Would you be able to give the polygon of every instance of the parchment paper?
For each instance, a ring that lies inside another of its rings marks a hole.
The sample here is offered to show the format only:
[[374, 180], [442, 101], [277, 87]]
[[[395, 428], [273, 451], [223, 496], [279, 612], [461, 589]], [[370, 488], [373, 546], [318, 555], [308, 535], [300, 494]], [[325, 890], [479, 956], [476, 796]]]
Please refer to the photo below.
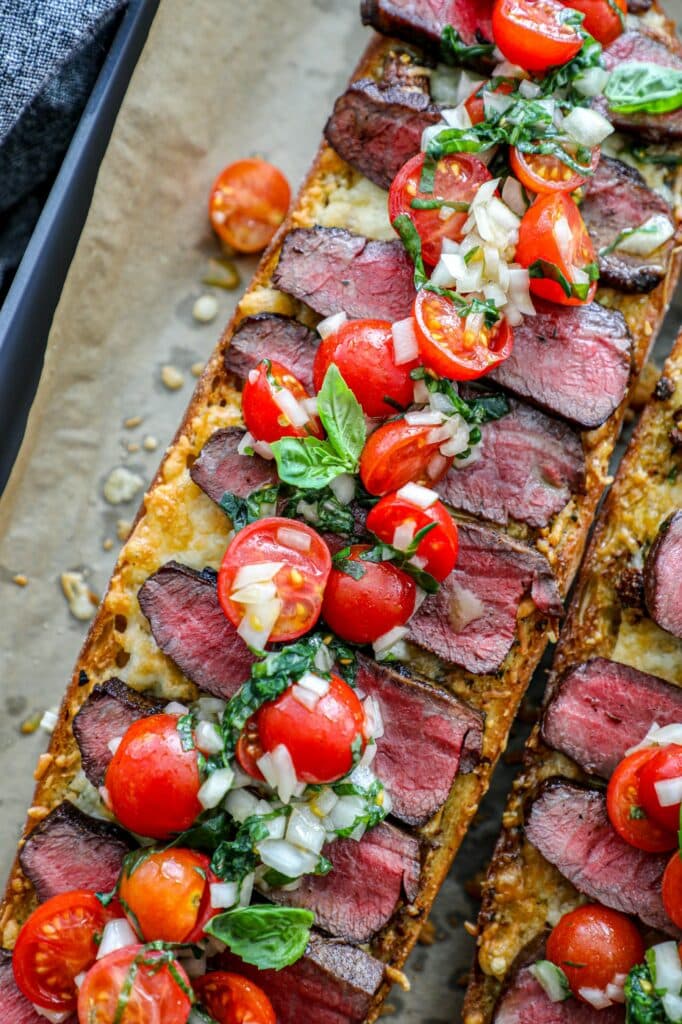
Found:
[[[201, 282], [209, 256], [220, 254], [206, 222], [206, 200], [213, 177], [228, 161], [258, 153], [275, 162], [296, 186], [312, 160], [324, 122], [369, 36], [360, 24], [357, 0], [251, 0], [163, 0], [148, 42], [130, 86], [101, 169], [90, 214], [53, 323], [42, 378], [22, 451], [0, 506], [0, 781], [0, 874], [5, 878], [31, 797], [33, 767], [47, 740], [42, 730], [25, 736], [20, 726], [61, 699], [87, 626], [71, 617], [58, 580], [65, 570], [83, 570], [93, 591], [102, 594], [119, 548], [116, 520], [133, 518], [138, 498], [113, 508], [102, 497], [103, 484], [113, 467], [125, 466], [149, 482], [191, 396], [194, 380], [190, 368], [211, 352], [240, 293], [215, 290], [221, 310], [213, 323], [199, 326], [190, 315], [195, 298], [208, 290]], [[414, 985], [410, 996], [395, 991], [390, 1000], [397, 1024], [442, 1024], [458, 1019], [465, 977], [474, 943], [462, 925], [476, 916], [476, 905], [465, 887], [488, 857], [499, 828], [499, 813], [515, 768], [503, 765], [434, 910], [435, 944], [417, 947], [407, 969]], [[182, 371], [185, 385], [172, 392], [161, 383], [161, 369], [168, 364]], [[255, 266], [255, 260], [239, 261], [245, 284]], [[148, 436], [159, 441], [155, 452], [141, 446]], [[130, 429], [124, 421], [140, 417], [143, 422]], [[516, 727], [516, 750], [525, 728]]]

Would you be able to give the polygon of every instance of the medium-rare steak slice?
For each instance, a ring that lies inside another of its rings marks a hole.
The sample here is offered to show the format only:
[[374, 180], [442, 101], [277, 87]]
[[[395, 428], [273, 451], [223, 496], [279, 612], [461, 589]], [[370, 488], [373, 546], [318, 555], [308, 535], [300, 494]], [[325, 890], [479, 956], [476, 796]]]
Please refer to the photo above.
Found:
[[492, 40], [491, 12], [492, 6], [491, 0], [361, 0], [361, 14], [363, 23], [386, 35], [394, 36], [409, 42], [413, 42], [432, 50], [439, 49], [443, 29], [448, 25], [452, 25], [466, 43], [470, 44], [481, 40]]
[[83, 770], [89, 781], [96, 786], [102, 786], [106, 770], [113, 756], [109, 743], [122, 736], [133, 722], [141, 718], [161, 712], [166, 704], [165, 700], [141, 694], [126, 685], [123, 681], [115, 677], [96, 685], [73, 720], [73, 732], [80, 751]]
[[449, 694], [413, 677], [403, 677], [385, 665], [380, 665], [360, 655], [356, 684], [359, 690], [379, 702], [384, 730], [377, 742], [377, 751], [373, 764], [374, 771], [386, 784], [392, 800], [392, 815], [413, 825], [424, 824], [445, 803], [457, 773], [471, 771], [481, 757], [483, 718], [478, 711]]
[[328, 142], [344, 160], [382, 188], [388, 189], [394, 177], [405, 163], [420, 150], [422, 134], [425, 128], [441, 120], [440, 108], [431, 103], [429, 93], [395, 84], [387, 85], [365, 78], [356, 81], [337, 99], [332, 114], [325, 127], [325, 135]]
[[340, 228], [326, 228], [317, 226], [311, 229], [297, 229], [290, 231], [284, 239], [278, 263], [273, 275], [273, 282], [276, 287], [304, 302], [316, 312], [324, 316], [343, 311], [351, 318], [379, 318], [393, 322], [410, 316], [415, 296], [413, 280], [413, 265], [402, 243], [397, 239], [393, 241], [370, 240]]
[[268, 895], [277, 903], [309, 909], [314, 912], [316, 926], [333, 936], [354, 942], [367, 942], [389, 921], [402, 899], [411, 902], [417, 894], [421, 869], [419, 847], [417, 839], [384, 822], [367, 832], [359, 842], [352, 839], [340, 839], [325, 846], [322, 853], [332, 862], [333, 870], [325, 876], [305, 875], [299, 888], [291, 892], [274, 890]]
[[570, 669], [561, 679], [557, 690], [545, 711], [542, 722], [542, 737], [548, 745], [568, 755], [587, 772], [608, 778], [629, 749], [642, 740], [654, 722], [661, 726], [682, 722], [682, 690], [656, 677], [604, 658], [596, 658]]
[[510, 391], [584, 428], [593, 428], [602, 424], [623, 400], [630, 378], [632, 340], [621, 312], [608, 309], [595, 302], [583, 306], [559, 307], [555, 304], [534, 300], [537, 316], [525, 318], [522, 324], [514, 328], [514, 345], [511, 355], [489, 377]]
[[639, 293], [651, 291], [664, 278], [673, 244], [672, 238], [648, 257], [637, 256], [616, 250], [602, 255], [601, 251], [613, 245], [623, 228], [638, 227], [654, 215], [671, 216], [670, 208], [663, 198], [648, 187], [639, 172], [634, 168], [617, 160], [602, 157], [593, 177], [589, 179], [581, 212], [599, 259], [600, 283], [630, 293]]
[[293, 964], [279, 971], [259, 969], [244, 962], [229, 951], [220, 955], [218, 963], [219, 968], [244, 975], [264, 989], [273, 1005], [279, 1024], [360, 1024], [367, 1016], [372, 998], [383, 980], [383, 964], [361, 949], [312, 933], [305, 955]]
[[518, 971], [500, 998], [493, 1015], [493, 1024], [622, 1024], [625, 1020], [625, 1010], [623, 1006], [615, 1005], [599, 1010], [572, 997], [560, 1002], [552, 1002], [527, 965]]
[[218, 430], [211, 435], [190, 469], [191, 478], [214, 502], [219, 503], [226, 492], [230, 492], [240, 498], [247, 498], [256, 491], [274, 486], [278, 480], [275, 463], [266, 460], [257, 455], [249, 456], [238, 453], [238, 446], [244, 436], [244, 431], [236, 426]]
[[[0, 948], [0, 997], [1, 1017], [3, 1024], [45, 1024], [46, 1017], [38, 1013], [33, 1006], [21, 992], [16, 983], [12, 966], [12, 955], [10, 951]], [[64, 1020], [64, 1024], [77, 1024], [77, 1019], [75, 1014]]]
[[83, 889], [108, 892], [112, 890], [119, 875], [123, 859], [133, 846], [127, 834], [111, 823], [86, 815], [68, 800], [58, 805], [28, 836], [20, 850], [19, 859], [23, 871], [32, 883], [40, 902], [70, 890]]
[[678, 510], [666, 519], [659, 528], [657, 537], [646, 559], [644, 572], [645, 594], [646, 605], [650, 615], [660, 627], [678, 637], [682, 638], [682, 510]]
[[226, 369], [244, 381], [250, 372], [264, 359], [269, 359], [283, 364], [302, 382], [308, 392], [313, 393], [312, 364], [319, 339], [316, 333], [294, 319], [276, 314], [262, 313], [243, 319], [234, 332], [224, 358]]
[[[607, 70], [611, 71], [620, 64], [637, 62], [652, 63], [682, 71], [682, 58], [663, 42], [645, 33], [632, 30], [623, 33], [603, 51], [604, 64]], [[635, 133], [638, 137], [647, 141], [664, 142], [682, 139], [682, 109], [660, 114], [638, 113], [618, 113], [609, 109], [605, 97], [599, 97], [593, 104], [607, 116], [616, 129]]]
[[544, 783], [531, 805], [525, 827], [526, 837], [547, 860], [554, 865], [581, 893], [612, 908], [637, 917], [646, 925], [674, 935], [678, 934], [664, 910], [661, 892], [662, 876], [671, 855], [646, 853], [625, 842], [614, 830], [607, 815], [605, 794], [598, 790], [557, 778]]
[[138, 594], [140, 606], [150, 624], [152, 634], [160, 649], [174, 661], [185, 675], [202, 689], [220, 698], [229, 699], [249, 676], [254, 657], [220, 607], [216, 589], [216, 574], [210, 570], [198, 572], [171, 560], [145, 581]]
[[459, 553], [457, 566], [442, 584], [438, 593], [427, 598], [409, 623], [409, 639], [445, 661], [479, 674], [497, 671], [504, 661], [514, 641], [518, 608], [525, 595], [529, 594], [540, 611], [553, 615], [561, 615], [562, 607], [560, 597], [547, 561], [539, 552], [513, 540], [505, 535], [471, 523], [459, 523]]
[[474, 514], [503, 525], [513, 518], [534, 527], [544, 527], [567, 504], [572, 492], [580, 489], [584, 483], [585, 462], [582, 444], [576, 432], [561, 421], [551, 419], [543, 413], [525, 404], [511, 400], [509, 414], [482, 427], [482, 443], [480, 459], [459, 470], [456, 463], [436, 489], [444, 500], [457, 509]]

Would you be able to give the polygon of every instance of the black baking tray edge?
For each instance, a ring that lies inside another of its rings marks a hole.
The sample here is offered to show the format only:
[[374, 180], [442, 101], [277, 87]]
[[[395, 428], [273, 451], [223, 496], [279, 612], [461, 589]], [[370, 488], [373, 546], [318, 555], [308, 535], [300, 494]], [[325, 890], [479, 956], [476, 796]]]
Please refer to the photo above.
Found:
[[160, 0], [131, 0], [124, 14], [10, 289], [0, 310], [0, 496], [3, 491], [22, 440], [28, 415], [40, 377], [48, 334], [59, 297], [88, 212], [100, 164], [131, 76], [146, 39]]

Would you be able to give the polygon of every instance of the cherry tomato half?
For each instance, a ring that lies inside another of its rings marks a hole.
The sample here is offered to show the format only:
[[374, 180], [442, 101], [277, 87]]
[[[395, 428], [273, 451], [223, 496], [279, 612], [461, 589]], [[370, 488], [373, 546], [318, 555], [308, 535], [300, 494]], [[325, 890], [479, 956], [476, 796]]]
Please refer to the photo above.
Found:
[[[606, 46], [613, 42], [624, 30], [624, 17], [627, 13], [627, 0], [561, 0], [568, 6], [585, 14], [583, 25], [584, 30], [594, 37], [602, 46]], [[622, 17], [617, 13], [614, 7], [621, 11]]]
[[360, 461], [360, 475], [364, 486], [370, 494], [381, 495], [397, 490], [409, 482], [413, 482], [432, 486], [446, 474], [454, 460], [441, 455], [438, 448], [442, 441], [428, 441], [435, 428], [429, 426], [409, 425], [405, 420], [400, 419], [382, 425], [370, 435], [363, 450]]
[[655, 753], [645, 764], [641, 770], [639, 789], [641, 804], [651, 820], [667, 831], [674, 833], [680, 829], [680, 802], [665, 806], [661, 804], [656, 788], [657, 783], [672, 779], [682, 778], [682, 746], [674, 744], [661, 748], [655, 748]]
[[590, 164], [585, 175], [580, 174], [561, 161], [558, 157], [551, 155], [523, 153], [514, 146], [510, 151], [510, 163], [513, 173], [526, 188], [535, 193], [550, 193], [559, 191], [572, 192], [585, 183], [589, 175], [594, 173], [599, 162], [601, 151], [597, 145], [592, 151]]
[[257, 778], [263, 777], [255, 762], [264, 753], [273, 751], [281, 744], [288, 748], [298, 780], [313, 784], [332, 783], [345, 775], [353, 767], [353, 744], [360, 742], [360, 753], [364, 752], [366, 741], [365, 733], [366, 721], [363, 707], [355, 692], [339, 676], [331, 676], [329, 691], [321, 697], [312, 710], [298, 700], [291, 687], [273, 701], [264, 704], [246, 725], [237, 746], [237, 758], [245, 771]]
[[422, 288], [415, 299], [414, 310], [417, 337], [421, 356], [425, 365], [438, 375], [460, 381], [478, 378], [494, 369], [510, 355], [513, 347], [513, 332], [507, 321], [503, 318], [490, 328], [485, 325], [482, 316], [462, 318], [451, 298]]
[[96, 936], [101, 934], [105, 924], [113, 915], [97, 898], [93, 891], [77, 890], [55, 896], [42, 903], [30, 916], [20, 930], [12, 957], [12, 962], [16, 983], [23, 994], [33, 1003], [43, 1008], [58, 1012], [75, 1010], [77, 1001], [77, 989], [74, 979], [95, 962], [98, 948]]
[[475, 92], [466, 100], [464, 105], [471, 121], [473, 125], [481, 123], [485, 120], [485, 113], [484, 94], [487, 91], [508, 95], [514, 90], [514, 83], [507, 81], [501, 81], [491, 91], [488, 87], [490, 83], [487, 82], [477, 88]]
[[241, 567], [266, 562], [283, 563], [283, 567], [277, 572], [272, 580], [281, 608], [270, 635], [271, 643], [295, 639], [311, 629], [318, 619], [322, 604], [322, 598], [331, 567], [331, 557], [328, 547], [318, 533], [305, 524], [285, 518], [269, 517], [254, 522], [238, 532], [226, 550], [218, 577], [218, 597], [224, 613], [235, 626], [239, 626], [244, 614], [254, 615], [251, 605], [234, 601], [235, 583]]
[[430, 524], [435, 524], [418, 545], [416, 556], [424, 561], [422, 568], [440, 581], [444, 580], [455, 566], [458, 552], [458, 533], [456, 524], [440, 500], [424, 510], [394, 493], [384, 496], [369, 512], [366, 523], [368, 529], [381, 540], [396, 546], [396, 530], [409, 524], [415, 534]]
[[173, 848], [167, 850], [150, 852], [148, 856], [124, 862], [118, 889], [118, 894], [125, 911], [146, 942], [159, 941], [178, 943], [198, 941], [202, 937], [204, 925], [216, 912], [210, 906], [210, 884], [218, 880], [210, 870], [210, 857], [192, 850], [183, 848]]
[[492, 16], [493, 33], [495, 42], [507, 60], [529, 71], [537, 72], [544, 71], [553, 66], [564, 64], [573, 58], [582, 47], [583, 39], [577, 28], [566, 23], [566, 8], [557, 0], [495, 0]]
[[148, 950], [142, 945], [124, 947], [109, 954], [96, 962], [84, 978], [78, 997], [78, 1024], [186, 1024], [191, 1007], [191, 987], [183, 968], [165, 952]]
[[167, 839], [174, 833], [187, 829], [203, 809], [196, 796], [201, 785], [196, 749], [183, 750], [177, 715], [157, 714], [138, 720], [129, 726], [108, 767], [105, 779], [105, 786], [113, 813], [124, 827], [135, 833], [157, 839]]
[[662, 852], [674, 848], [677, 843], [676, 835], [662, 828], [649, 818], [642, 804], [640, 792], [641, 771], [656, 753], [656, 748], [646, 748], [630, 754], [618, 765], [609, 782], [607, 793], [607, 812], [612, 825], [621, 837], [632, 846], [650, 852]]
[[664, 908], [669, 918], [678, 928], [682, 928], [682, 860], [678, 849], [673, 854], [664, 873], [662, 883], [662, 893]]
[[275, 395], [283, 389], [287, 390], [298, 402], [311, 398], [302, 384], [283, 364], [264, 359], [249, 373], [242, 392], [242, 414], [247, 428], [256, 439], [271, 443], [285, 436], [296, 437], [314, 436], [320, 438], [325, 435], [318, 416], [311, 416], [303, 426], [295, 426], [277, 403]]
[[390, 322], [379, 320], [367, 319], [347, 321], [339, 330], [323, 339], [316, 353], [313, 368], [313, 378], [316, 391], [321, 389], [327, 370], [332, 363], [336, 365], [345, 382], [357, 399], [366, 415], [372, 417], [386, 417], [396, 415], [396, 406], [404, 408], [411, 404], [413, 396], [413, 383], [409, 372], [418, 365], [418, 359], [397, 367], [394, 361], [393, 337]]
[[290, 202], [290, 187], [282, 173], [272, 165], [259, 158], [249, 158], [232, 163], [222, 171], [213, 184], [209, 200], [209, 217], [212, 227], [221, 240], [240, 252], [255, 253], [265, 248], [284, 219]]
[[564, 971], [573, 995], [585, 1002], [580, 993], [580, 989], [593, 988], [605, 990], [607, 985], [614, 982], [615, 975], [625, 975], [644, 958], [644, 943], [636, 926], [626, 915], [598, 904], [586, 904], [563, 916], [550, 934], [546, 948], [546, 958]]
[[574, 295], [568, 296], [560, 283], [545, 277], [541, 278], [531, 277], [530, 289], [534, 294], [560, 304], [579, 305], [591, 302], [598, 282], [579, 279], [576, 270], [583, 274], [596, 263], [595, 252], [588, 232], [575, 201], [566, 192], [555, 192], [551, 194], [540, 195], [527, 210], [521, 221], [515, 259], [524, 267], [530, 267], [539, 260], [544, 260], [558, 268], [570, 287], [580, 285], [588, 288], [584, 298]]
[[201, 1004], [218, 1024], [276, 1024], [275, 1012], [265, 992], [252, 982], [240, 975], [229, 972], [217, 971], [193, 980], [193, 985], [197, 998]]
[[475, 157], [463, 154], [446, 155], [437, 161], [434, 177], [434, 187], [431, 193], [422, 192], [419, 187], [424, 161], [424, 154], [419, 153], [406, 162], [393, 180], [389, 194], [389, 217], [392, 223], [398, 215], [405, 214], [411, 219], [421, 238], [423, 259], [428, 266], [435, 266], [440, 257], [443, 237], [458, 241], [462, 239], [462, 228], [468, 216], [468, 211], [451, 208], [451, 213], [445, 217], [448, 207], [442, 206], [431, 209], [413, 208], [413, 203], [440, 201], [469, 204], [474, 197], [480, 185], [491, 178], [485, 164]]
[[414, 611], [416, 594], [416, 585], [411, 577], [389, 562], [375, 563], [361, 560], [360, 555], [371, 548], [367, 545], [353, 545], [350, 550], [349, 561], [359, 562], [365, 571], [363, 575], [357, 579], [337, 567], [332, 568], [324, 598], [323, 616], [329, 627], [341, 638], [352, 643], [370, 644], [393, 628], [405, 625]]

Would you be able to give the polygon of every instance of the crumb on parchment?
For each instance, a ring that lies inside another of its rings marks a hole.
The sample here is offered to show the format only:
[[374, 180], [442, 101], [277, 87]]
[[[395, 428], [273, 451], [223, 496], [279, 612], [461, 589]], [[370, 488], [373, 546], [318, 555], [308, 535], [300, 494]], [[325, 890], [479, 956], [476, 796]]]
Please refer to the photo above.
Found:
[[119, 466], [112, 470], [104, 484], [103, 493], [105, 500], [112, 505], [122, 504], [131, 501], [144, 486], [144, 480], [138, 475], [125, 467]]
[[94, 616], [99, 599], [89, 587], [82, 572], [76, 571], [66, 571], [61, 574], [60, 581], [63, 593], [67, 601], [71, 615], [79, 621], [88, 621]]
[[173, 365], [168, 364], [161, 367], [161, 380], [163, 385], [169, 390], [178, 390], [182, 388], [184, 384], [184, 377], [181, 371]]

